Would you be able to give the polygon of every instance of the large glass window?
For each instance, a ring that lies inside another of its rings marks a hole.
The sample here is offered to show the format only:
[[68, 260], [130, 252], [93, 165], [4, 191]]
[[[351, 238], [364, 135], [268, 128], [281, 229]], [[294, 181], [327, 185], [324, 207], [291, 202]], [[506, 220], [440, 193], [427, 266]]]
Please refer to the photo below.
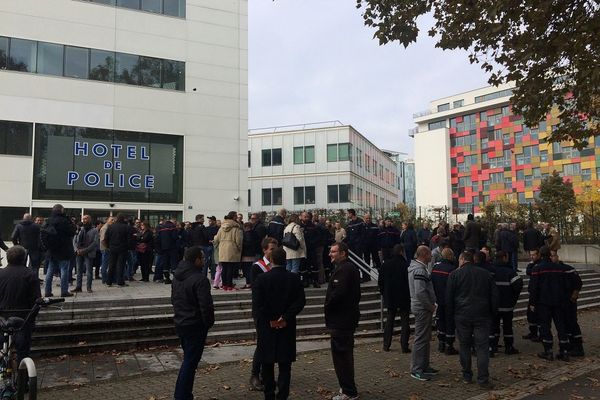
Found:
[[304, 162], [304, 148], [302, 147], [294, 147], [294, 164], [303, 164]]
[[62, 76], [63, 74], [63, 56], [64, 46], [56, 44], [43, 42], [38, 42], [37, 65], [37, 73], [44, 74]]
[[327, 147], [327, 161], [329, 162], [333, 162], [337, 161], [337, 144], [328, 144]]
[[27, 72], [36, 72], [36, 64], [37, 42], [29, 40], [11, 38], [10, 43], [10, 47], [8, 63], [8, 69], [13, 70]]
[[160, 59], [149, 57], [145, 57], [141, 56], [139, 60], [139, 67], [140, 83], [142, 86], [155, 87], [161, 87], [161, 78], [162, 60]]
[[163, 79], [162, 88], [174, 90], [185, 90], [185, 63], [177, 61], [169, 60], [163, 60]]
[[294, 205], [309, 204], [315, 204], [315, 186], [308, 186], [306, 187], [294, 187]]
[[162, 0], [141, 0], [141, 10], [157, 13], [162, 13]]
[[339, 202], [338, 189], [338, 185], [329, 185], [327, 186], [328, 198], [328, 203], [337, 203]]
[[125, 8], [138, 9], [140, 9], [140, 0], [117, 0], [117, 6]]
[[282, 163], [282, 149], [280, 148], [278, 149], [266, 149], [262, 150], [262, 167], [269, 166], [280, 166]]
[[270, 206], [272, 202], [272, 194], [271, 189], [262, 189], [262, 205], [265, 206]]
[[65, 76], [83, 79], [88, 79], [89, 67], [89, 49], [79, 47], [65, 46], [65, 57], [64, 74]]
[[33, 123], [31, 123], [8, 121], [0, 121], [0, 154], [12, 155], [32, 156]]
[[271, 189], [262, 189], [262, 206], [281, 205], [282, 203], [282, 188], [273, 188]]
[[445, 111], [450, 109], [450, 105], [449, 103], [445, 103], [437, 106], [437, 111], [440, 112]]
[[183, 203], [183, 137], [178, 135], [159, 134], [140, 132], [118, 131], [104, 129], [44, 124], [36, 124], [36, 134], [34, 158], [34, 176], [33, 199], [62, 199], [76, 201], [94, 200], [101, 201], [118, 201], [164, 203]]
[[186, 13], [186, 9], [185, 0], [164, 0], [164, 9], [163, 14], [167, 15], [179, 17], [185, 17]]
[[0, 35], [0, 69], [6, 69], [7, 67], [7, 60], [9, 48], [9, 39], [6, 37], [1, 37]]
[[116, 53], [116, 61], [115, 78], [115, 82], [130, 84], [135, 85], [139, 84], [140, 80], [139, 71], [139, 61], [140, 57], [136, 55], [127, 54], [123, 53]]
[[304, 149], [304, 159], [305, 163], [314, 163], [315, 161], [315, 150], [314, 146], [306, 146]]
[[281, 166], [282, 164], [282, 149], [280, 148], [276, 149], [272, 149], [272, 166]]
[[114, 74], [115, 62], [114, 53], [107, 51], [92, 49], [90, 51], [90, 60], [89, 79], [101, 81], [112, 82], [114, 79]]
[[349, 161], [351, 158], [350, 154], [351, 150], [350, 151], [351, 145], [348, 143], [342, 143], [338, 145], [339, 161]]

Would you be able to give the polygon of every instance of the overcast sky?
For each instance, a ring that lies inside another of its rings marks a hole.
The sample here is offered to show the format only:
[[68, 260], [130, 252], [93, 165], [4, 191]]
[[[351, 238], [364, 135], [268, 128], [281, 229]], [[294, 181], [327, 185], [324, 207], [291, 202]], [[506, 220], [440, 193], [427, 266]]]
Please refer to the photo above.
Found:
[[431, 100], [488, 85], [487, 78], [477, 65], [469, 65], [466, 52], [435, 50], [434, 41], [425, 34], [430, 22], [423, 20], [423, 30], [418, 42], [405, 49], [397, 43], [379, 46], [377, 41], [372, 39], [373, 31], [364, 26], [360, 11], [355, 8], [354, 0], [249, 0], [249, 129], [335, 120], [354, 127], [379, 147], [413, 153], [412, 139], [408, 137], [407, 130], [413, 127], [412, 114], [428, 108]]

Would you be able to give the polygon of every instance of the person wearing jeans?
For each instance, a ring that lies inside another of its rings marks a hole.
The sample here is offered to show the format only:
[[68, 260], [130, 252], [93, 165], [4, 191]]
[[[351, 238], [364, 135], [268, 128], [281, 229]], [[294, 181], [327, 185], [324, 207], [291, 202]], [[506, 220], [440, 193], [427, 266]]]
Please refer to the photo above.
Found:
[[199, 247], [195, 246], [187, 249], [183, 259], [174, 273], [171, 294], [171, 298], [174, 310], [174, 319], [177, 335], [179, 336], [183, 352], [183, 359], [176, 383], [174, 400], [194, 400], [193, 387], [195, 374], [198, 364], [201, 359], [208, 331], [214, 325], [214, 307], [209, 282], [202, 272], [203, 266], [203, 254]]
[[61, 297], [65, 297], [74, 296], [68, 290], [69, 280], [70, 260], [74, 256], [73, 239], [76, 231], [76, 227], [64, 213], [64, 207], [57, 203], [52, 209], [50, 216], [42, 227], [40, 233], [40, 239], [43, 247], [47, 249], [48, 268], [45, 280], [45, 297], [52, 297], [52, 282], [55, 270], [60, 271], [61, 291]]
[[115, 219], [114, 217], [108, 217], [107, 221], [101, 228], [99, 233], [100, 249], [102, 257], [101, 262], [100, 272], [103, 284], [107, 284], [107, 276], [108, 268], [110, 257], [110, 251], [105, 244], [105, 235], [108, 227], [114, 223]]
[[295, 273], [299, 273], [301, 262], [307, 255], [306, 250], [306, 246], [303, 229], [299, 223], [300, 219], [298, 214], [290, 214], [289, 223], [284, 230], [284, 236], [289, 233], [294, 235], [299, 243], [299, 248], [294, 249], [284, 246], [283, 247], [286, 253], [286, 269], [291, 272]]
[[96, 252], [99, 246], [99, 234], [95, 227], [92, 226], [91, 221], [91, 217], [85, 214], [82, 218], [83, 227], [80, 230], [76, 239], [76, 273], [76, 288], [72, 292], [82, 292], [82, 279], [83, 271], [86, 270], [86, 286], [88, 294], [92, 292], [93, 268], [93, 263], [96, 256]]

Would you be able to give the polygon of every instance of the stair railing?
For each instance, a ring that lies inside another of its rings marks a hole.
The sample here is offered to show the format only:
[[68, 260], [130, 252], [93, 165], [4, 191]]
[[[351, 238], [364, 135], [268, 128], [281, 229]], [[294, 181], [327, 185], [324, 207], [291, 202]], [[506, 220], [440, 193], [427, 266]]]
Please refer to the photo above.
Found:
[[[349, 249], [349, 257], [350, 261], [354, 263], [359, 269], [362, 273], [368, 275], [373, 281], [377, 282], [379, 275], [378, 271], [370, 265], [366, 263], [362, 257], [360, 257], [355, 253]], [[384, 328], [384, 309], [383, 298], [384, 297], [380, 296], [380, 328], [382, 332]]]

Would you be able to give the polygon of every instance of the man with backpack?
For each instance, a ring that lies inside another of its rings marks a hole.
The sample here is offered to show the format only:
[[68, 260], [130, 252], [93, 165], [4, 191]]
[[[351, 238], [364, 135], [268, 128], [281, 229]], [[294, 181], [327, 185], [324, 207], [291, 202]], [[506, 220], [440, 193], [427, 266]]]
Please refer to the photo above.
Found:
[[51, 214], [42, 227], [40, 233], [41, 242], [43, 247], [47, 252], [48, 264], [48, 268], [45, 280], [45, 297], [52, 297], [52, 281], [55, 270], [60, 271], [60, 277], [61, 297], [69, 297], [74, 295], [68, 291], [70, 260], [74, 256], [73, 239], [76, 232], [76, 227], [64, 213], [64, 207], [59, 204], [55, 204], [52, 209]]

